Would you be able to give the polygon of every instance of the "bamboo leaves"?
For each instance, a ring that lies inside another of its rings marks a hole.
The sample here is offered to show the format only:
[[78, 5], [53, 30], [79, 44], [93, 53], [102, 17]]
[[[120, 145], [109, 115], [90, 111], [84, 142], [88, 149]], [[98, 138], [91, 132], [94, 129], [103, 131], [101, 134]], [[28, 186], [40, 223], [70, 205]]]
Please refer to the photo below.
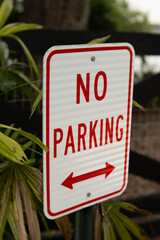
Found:
[[[30, 159], [28, 159], [24, 151], [30, 147], [32, 152], [32, 145], [34, 146], [35, 142], [47, 149], [40, 140], [33, 135], [19, 129], [14, 128], [13, 126], [9, 126], [1, 125], [1, 127], [5, 129], [4, 133], [0, 132], [0, 184], [0, 240], [3, 239], [4, 234], [7, 220], [15, 240], [23, 239], [21, 240], [27, 240], [28, 236], [25, 225], [26, 225], [26, 220], [25, 216], [27, 217], [27, 221], [29, 234], [32, 240], [37, 239], [41, 239], [39, 223], [36, 209], [42, 209], [42, 196], [43, 192], [42, 181], [42, 173], [37, 169], [30, 165]], [[20, 140], [24, 142], [21, 146], [17, 141], [19, 134], [26, 137], [29, 136], [30, 140], [28, 141]], [[12, 138], [8, 136], [7, 135], [13, 136]], [[33, 153], [31, 157], [34, 157]], [[13, 133], [11, 132], [16, 131]]]
[[122, 240], [126, 239], [128, 240], [132, 240], [134, 235], [135, 238], [139, 240], [144, 240], [148, 239], [148, 238], [142, 229], [137, 225], [129, 218], [124, 214], [120, 211], [120, 209], [124, 209], [126, 211], [143, 213], [144, 214], [149, 214], [145, 211], [139, 209], [135, 206], [131, 204], [122, 202], [117, 202], [107, 201], [102, 204], [102, 213], [103, 221], [102, 219], [103, 226], [103, 230], [104, 240], [116, 240], [117, 236]]
[[41, 240], [40, 233], [40, 229], [36, 209], [40, 202], [42, 205], [42, 175], [39, 170], [32, 167], [24, 164], [20, 166], [19, 164], [15, 163], [10, 163], [7, 165], [0, 162], [0, 171], [1, 169], [0, 181], [1, 182], [0, 189], [0, 240], [2, 239], [4, 232], [5, 227], [7, 219], [14, 236], [16, 240], [17, 239], [28, 240], [25, 225], [24, 210], [27, 217], [27, 221], [29, 230], [29, 234], [32, 240], [37, 239]]
[[110, 216], [105, 216], [103, 223], [104, 240], [116, 240], [116, 236], [112, 225], [111, 220], [109, 217]]
[[24, 131], [20, 129], [15, 128], [11, 126], [3, 125], [5, 124], [0, 124], [0, 128], [4, 128], [13, 130], [20, 134], [21, 135], [27, 138], [28, 139], [29, 139], [35, 143], [44, 150], [47, 151], [48, 151], [48, 148], [41, 142], [39, 138], [38, 138], [34, 135], [25, 131]]
[[26, 155], [19, 144], [14, 140], [12, 139], [0, 132], [0, 154], [5, 157], [9, 160], [14, 162], [17, 163], [21, 164], [23, 162], [28, 160]]

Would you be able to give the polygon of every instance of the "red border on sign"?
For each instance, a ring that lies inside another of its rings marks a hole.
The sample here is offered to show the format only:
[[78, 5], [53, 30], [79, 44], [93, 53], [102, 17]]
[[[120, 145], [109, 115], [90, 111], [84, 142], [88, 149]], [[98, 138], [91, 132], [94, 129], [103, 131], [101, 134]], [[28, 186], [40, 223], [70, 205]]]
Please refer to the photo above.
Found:
[[125, 155], [124, 170], [124, 174], [123, 185], [121, 189], [117, 191], [111, 193], [82, 203], [74, 206], [55, 213], [51, 212], [50, 207], [50, 167], [49, 156], [49, 152], [46, 153], [46, 184], [47, 204], [47, 213], [51, 216], [57, 216], [77, 209], [81, 207], [104, 199], [113, 195], [115, 195], [119, 193], [124, 189], [126, 182], [126, 172], [127, 164], [128, 144], [129, 123], [130, 119], [130, 104], [132, 80], [132, 70], [133, 54], [131, 48], [128, 46], [111, 46], [105, 47], [97, 47], [81, 48], [65, 49], [61, 49], [53, 50], [48, 56], [46, 62], [46, 144], [49, 150], [50, 145], [49, 140], [49, 128], [50, 130], [49, 121], [49, 99], [50, 79], [50, 61], [53, 56], [57, 54], [74, 53], [86, 52], [97, 51], [125, 50], [129, 51], [130, 55], [129, 79], [128, 94], [127, 118], [126, 134]]

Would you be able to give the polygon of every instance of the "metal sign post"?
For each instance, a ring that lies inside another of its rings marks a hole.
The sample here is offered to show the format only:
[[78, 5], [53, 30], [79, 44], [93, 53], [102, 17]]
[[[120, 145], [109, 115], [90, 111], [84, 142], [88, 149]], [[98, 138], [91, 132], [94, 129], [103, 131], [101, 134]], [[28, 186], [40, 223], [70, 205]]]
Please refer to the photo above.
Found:
[[131, 45], [127, 43], [122, 43], [118, 44], [79, 45], [71, 46], [57, 46], [50, 49], [45, 53], [43, 68], [44, 72], [43, 77], [43, 136], [44, 142], [50, 150], [44, 154], [44, 210], [47, 217], [51, 219], [57, 218], [76, 211], [93, 205], [119, 195], [124, 191], [127, 184], [128, 174], [128, 165], [132, 100], [134, 51]]
[[94, 227], [95, 217], [96, 205], [89, 207], [76, 212], [75, 214], [75, 218], [74, 235], [74, 240], [93, 240], [94, 238]]

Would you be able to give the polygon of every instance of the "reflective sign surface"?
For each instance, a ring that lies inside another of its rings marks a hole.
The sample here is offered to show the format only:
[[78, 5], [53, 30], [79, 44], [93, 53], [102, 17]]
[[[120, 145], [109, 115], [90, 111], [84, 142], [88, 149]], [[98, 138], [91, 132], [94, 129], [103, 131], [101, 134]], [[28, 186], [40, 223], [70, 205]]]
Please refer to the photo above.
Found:
[[122, 43], [120, 44], [80, 45], [70, 46], [60, 46], [54, 47], [48, 50], [44, 57], [43, 72], [43, 135], [44, 143], [49, 147], [49, 152], [44, 154], [44, 210], [47, 217], [53, 219], [70, 213], [121, 194], [126, 187], [128, 175], [128, 162], [132, 101], [133, 73], [134, 51], [130, 44]]

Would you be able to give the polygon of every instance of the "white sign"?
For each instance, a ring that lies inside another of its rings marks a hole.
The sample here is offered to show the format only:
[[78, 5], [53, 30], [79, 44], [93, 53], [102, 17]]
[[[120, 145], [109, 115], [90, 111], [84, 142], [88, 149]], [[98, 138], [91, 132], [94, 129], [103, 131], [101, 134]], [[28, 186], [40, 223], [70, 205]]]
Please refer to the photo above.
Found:
[[47, 218], [54, 219], [91, 205], [119, 195], [123, 192], [127, 184], [128, 172], [128, 165], [132, 100], [133, 76], [134, 51], [131, 45], [127, 43], [119, 44], [78, 45], [72, 46], [59, 46], [53, 47], [47, 51], [44, 57], [43, 98], [43, 131], [44, 143], [49, 147], [49, 152], [44, 153], [44, 210]]

